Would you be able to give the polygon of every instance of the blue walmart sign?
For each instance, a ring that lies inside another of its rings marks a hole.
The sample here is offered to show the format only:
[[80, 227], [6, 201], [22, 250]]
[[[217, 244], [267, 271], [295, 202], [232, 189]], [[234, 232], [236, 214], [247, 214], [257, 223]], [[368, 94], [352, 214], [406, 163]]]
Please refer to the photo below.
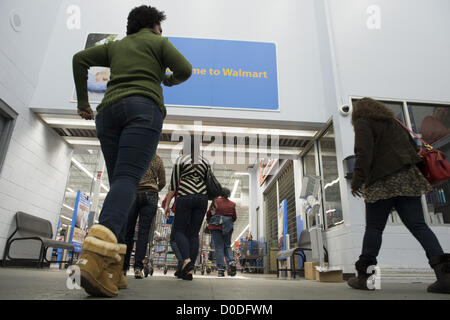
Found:
[[165, 105], [218, 107], [269, 110], [278, 110], [278, 90], [276, 46], [272, 43], [184, 38], [168, 37], [174, 45], [191, 63], [193, 67], [192, 77], [186, 82], [178, 86], [168, 87], [163, 86]]

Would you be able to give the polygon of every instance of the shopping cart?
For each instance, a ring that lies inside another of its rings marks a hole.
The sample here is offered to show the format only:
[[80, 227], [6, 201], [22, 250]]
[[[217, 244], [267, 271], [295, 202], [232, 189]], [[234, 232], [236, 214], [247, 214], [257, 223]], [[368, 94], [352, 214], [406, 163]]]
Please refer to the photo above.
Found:
[[240, 241], [239, 246], [239, 254], [240, 252], [239, 261], [241, 273], [248, 272], [252, 272], [259, 273], [263, 272], [264, 268], [264, 258], [267, 253], [267, 247], [265, 243], [260, 243], [257, 241]]
[[209, 274], [216, 269], [215, 256], [215, 251], [214, 246], [212, 242], [212, 236], [208, 228], [208, 224], [205, 220], [202, 226], [202, 230], [200, 238], [200, 251], [199, 249], [200, 263], [199, 268], [203, 276], [205, 272]]
[[178, 262], [171, 248], [170, 243], [171, 224], [166, 224], [164, 212], [161, 208], [159, 208], [153, 223], [153, 228], [151, 228], [150, 235], [151, 241], [149, 241], [148, 253], [146, 258], [144, 261], [144, 274], [146, 278], [149, 274], [153, 275], [154, 270], [157, 269], [163, 270], [164, 275], [167, 274], [169, 268], [177, 268]]

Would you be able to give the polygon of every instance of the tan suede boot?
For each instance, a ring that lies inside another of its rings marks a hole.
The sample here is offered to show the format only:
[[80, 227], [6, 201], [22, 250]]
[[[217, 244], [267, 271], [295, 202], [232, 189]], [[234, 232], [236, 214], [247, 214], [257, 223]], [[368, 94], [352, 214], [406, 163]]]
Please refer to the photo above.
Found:
[[87, 238], [84, 241], [81, 256], [76, 265], [80, 268], [81, 280], [81, 285], [87, 293], [93, 296], [106, 297], [113, 297], [118, 295], [118, 289], [113, 280], [113, 274], [108, 271], [109, 265], [120, 262], [119, 249], [115, 235], [109, 229], [101, 225], [97, 224], [92, 227]]
[[126, 252], [127, 246], [124, 244], [119, 244], [119, 251], [120, 259], [122, 259], [118, 262], [115, 262], [109, 265], [107, 269], [108, 272], [112, 274], [112, 279], [114, 283], [117, 287], [119, 289], [126, 289], [128, 284], [125, 276], [123, 273], [123, 269], [124, 259]]

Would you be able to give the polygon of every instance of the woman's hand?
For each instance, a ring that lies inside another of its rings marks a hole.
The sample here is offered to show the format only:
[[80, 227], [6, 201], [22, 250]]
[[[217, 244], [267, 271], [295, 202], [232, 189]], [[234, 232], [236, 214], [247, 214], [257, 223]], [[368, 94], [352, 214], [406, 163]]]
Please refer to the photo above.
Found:
[[163, 85], [168, 86], [166, 87], [171, 87], [172, 85], [170, 81], [170, 75], [167, 75], [167, 73], [164, 77], [163, 82], [162, 80]]
[[352, 195], [355, 197], [359, 197], [363, 196], [361, 194], [361, 186], [354, 181], [352, 181], [351, 190]]
[[361, 197], [362, 195], [360, 190], [359, 189], [353, 190], [353, 188], [351, 192], [354, 197]]
[[90, 108], [92, 107], [88, 107], [82, 110], [80, 109], [79, 108], [77, 112], [80, 117], [86, 120], [93, 120], [94, 118], [94, 114], [92, 109]]
[[166, 221], [169, 217], [170, 215], [170, 210], [169, 205], [166, 204], [166, 207], [164, 209], [165, 217]]

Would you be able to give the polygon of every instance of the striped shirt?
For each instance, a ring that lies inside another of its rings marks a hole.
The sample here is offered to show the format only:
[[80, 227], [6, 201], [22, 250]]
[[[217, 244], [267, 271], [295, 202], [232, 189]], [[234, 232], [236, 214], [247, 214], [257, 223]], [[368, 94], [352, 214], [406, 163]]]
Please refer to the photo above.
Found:
[[199, 194], [207, 195], [206, 182], [206, 176], [209, 165], [208, 161], [204, 158], [200, 156], [200, 163], [196, 164], [191, 164], [191, 155], [186, 155], [178, 158], [175, 163], [173, 168], [170, 187], [170, 191], [176, 191], [178, 188], [178, 195], [180, 196], [184, 195]]

